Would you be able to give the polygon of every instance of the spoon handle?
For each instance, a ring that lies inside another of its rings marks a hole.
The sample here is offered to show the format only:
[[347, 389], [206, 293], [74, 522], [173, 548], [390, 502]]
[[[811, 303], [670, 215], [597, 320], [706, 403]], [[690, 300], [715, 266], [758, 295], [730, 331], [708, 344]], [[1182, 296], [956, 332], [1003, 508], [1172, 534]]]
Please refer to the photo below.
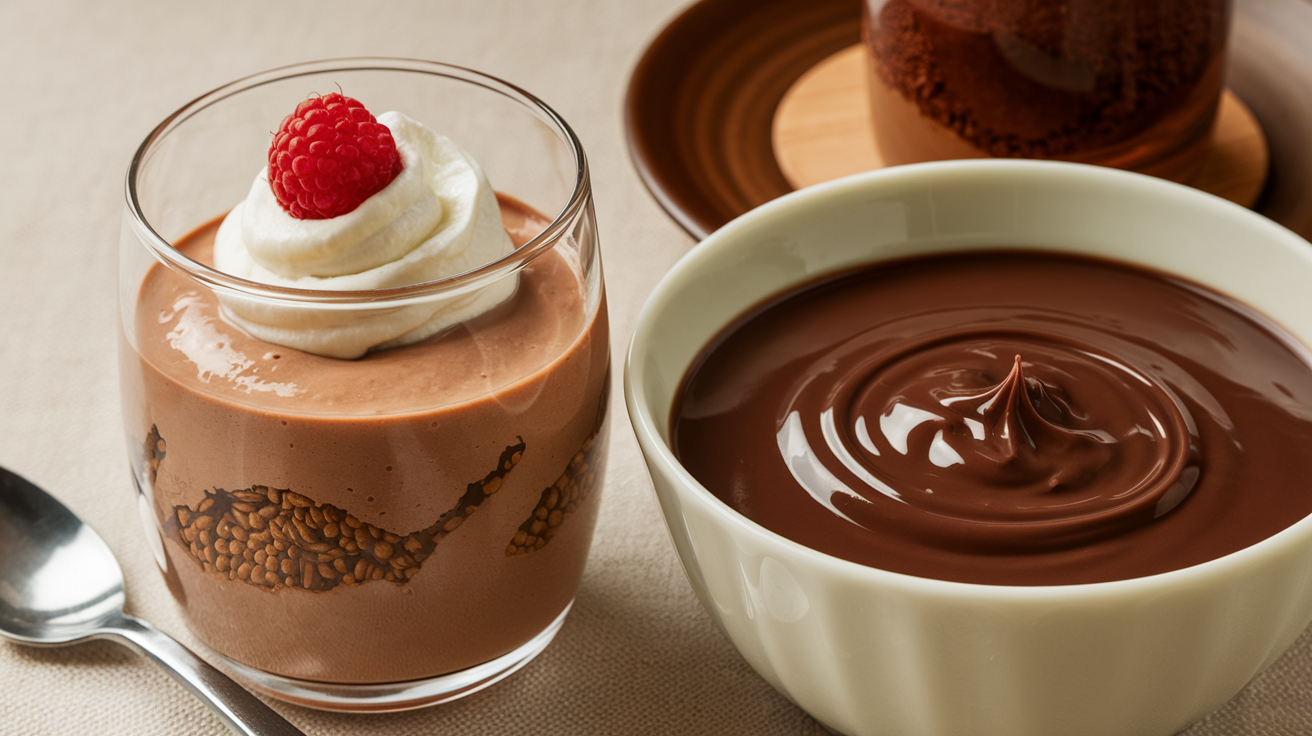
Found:
[[306, 736], [305, 734], [225, 674], [212, 666], [175, 640], [146, 622], [131, 616], [124, 616], [104, 629], [103, 635], [122, 641], [157, 662], [185, 687], [207, 704], [231, 730], [244, 736]]

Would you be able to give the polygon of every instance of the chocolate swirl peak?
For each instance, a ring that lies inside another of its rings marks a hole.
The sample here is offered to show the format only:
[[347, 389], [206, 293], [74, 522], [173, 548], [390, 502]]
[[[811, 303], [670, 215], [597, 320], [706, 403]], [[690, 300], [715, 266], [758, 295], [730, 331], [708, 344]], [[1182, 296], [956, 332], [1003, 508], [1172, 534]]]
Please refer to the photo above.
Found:
[[[1018, 355], [1012, 369], [1000, 383], [979, 395], [966, 396], [952, 407], [964, 415], [975, 413], [981, 419], [965, 416], [946, 440], [959, 454], [963, 451], [993, 465], [989, 470], [1004, 475], [1009, 484], [1029, 484], [1034, 480], [1051, 492], [1086, 484], [1109, 462], [1114, 438], [1098, 430], [1073, 429], [1071, 405], [1061, 398], [1061, 389], [1025, 375], [1025, 364]], [[959, 429], [969, 429], [966, 443]]]
[[[958, 453], [964, 451], [992, 464], [996, 472], [1005, 472], [1012, 483], [1040, 482], [1050, 491], [1084, 484], [1110, 460], [1110, 445], [1116, 441], [1101, 431], [1068, 429], [1073, 419], [1071, 407], [1059, 395], [1060, 389], [1025, 374], [1021, 356], [1017, 355], [1012, 369], [998, 385], [981, 394], [965, 397], [951, 407], [964, 416], [945, 440]], [[963, 428], [970, 441], [962, 448]], [[1066, 463], [1053, 462], [1060, 457], [1069, 459]], [[974, 413], [981, 418], [965, 416]]]
[[[1147, 523], [1176, 507], [1191, 490], [1199, 474], [1196, 434], [1188, 411], [1167, 387], [1091, 346], [1056, 334], [967, 331], [948, 330], [889, 357], [877, 355], [823, 389], [839, 400], [831, 415], [844, 431], [825, 433], [826, 448], [850, 473], [875, 479], [878, 484], [848, 484], [856, 492], [837, 505], [852, 522], [865, 526], [868, 516], [899, 515], [898, 532], [956, 548], [989, 551], [1063, 546], [1114, 535]], [[878, 488], [892, 489], [907, 508], [880, 511], [852, 501], [890, 496]], [[800, 413], [817, 394], [803, 389], [794, 404]], [[1017, 350], [1037, 357], [1028, 363]]]

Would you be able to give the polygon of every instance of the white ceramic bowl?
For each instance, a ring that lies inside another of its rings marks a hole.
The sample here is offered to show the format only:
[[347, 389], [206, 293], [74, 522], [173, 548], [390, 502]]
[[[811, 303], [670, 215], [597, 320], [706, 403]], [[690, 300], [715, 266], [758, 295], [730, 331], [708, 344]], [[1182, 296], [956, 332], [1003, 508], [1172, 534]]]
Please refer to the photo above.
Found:
[[1092, 254], [1176, 273], [1245, 301], [1312, 345], [1312, 244], [1240, 207], [1181, 186], [1133, 174], [1072, 164], [986, 160], [899, 167], [840, 180], [791, 194], [732, 221], [697, 246], [661, 281], [640, 315], [626, 370], [627, 406], [678, 554], [698, 597], [752, 667], [777, 689], [834, 731], [857, 735], [1162, 736], [1174, 733], [1224, 703], [1285, 650], [1312, 620], [1312, 517], [1244, 550], [1201, 565], [1145, 578], [1097, 584], [1043, 587], [985, 586], [918, 578], [858, 565], [808, 549], [745, 519], [702, 487], [677, 461], [668, 444], [671, 402], [691, 360], [725, 324], [762, 299], [817, 276], [857, 264], [913, 254], [1007, 246]]

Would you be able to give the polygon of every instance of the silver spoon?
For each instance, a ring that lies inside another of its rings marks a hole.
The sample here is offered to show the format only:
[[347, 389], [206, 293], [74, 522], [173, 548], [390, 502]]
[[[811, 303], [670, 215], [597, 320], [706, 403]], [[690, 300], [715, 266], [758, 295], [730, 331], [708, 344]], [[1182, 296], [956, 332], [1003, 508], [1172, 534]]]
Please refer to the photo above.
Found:
[[0, 467], [0, 635], [24, 644], [55, 646], [93, 639], [109, 639], [123, 643], [156, 661], [178, 681], [207, 704], [230, 729], [246, 736], [302, 736], [306, 735], [220, 671], [153, 626], [123, 612], [125, 597], [123, 576], [114, 555], [97, 534], [51, 495], [19, 476]]

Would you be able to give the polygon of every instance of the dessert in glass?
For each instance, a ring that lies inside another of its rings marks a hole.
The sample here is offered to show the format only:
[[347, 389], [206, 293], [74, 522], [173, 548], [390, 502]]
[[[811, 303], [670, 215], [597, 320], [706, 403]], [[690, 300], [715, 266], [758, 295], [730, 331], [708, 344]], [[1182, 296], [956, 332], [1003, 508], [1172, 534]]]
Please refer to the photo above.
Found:
[[441, 702], [481, 689], [520, 668], [547, 645], [563, 623], [581, 579], [599, 503], [609, 388], [608, 322], [587, 164], [578, 138], [557, 114], [525, 90], [473, 71], [432, 62], [391, 59], [347, 59], [300, 64], [245, 78], [200, 97], [166, 119], [145, 139], [129, 167], [120, 266], [121, 374], [125, 427], [139, 505], [158, 564], [192, 631], [239, 675], [267, 694], [314, 708], [362, 711], [400, 710]]
[[863, 35], [869, 53], [871, 108], [878, 150], [887, 165], [962, 158], [1011, 157], [1065, 160], [1111, 166], [1185, 182], [1198, 172], [1211, 137], [1224, 81], [1224, 60], [1232, 8], [1230, 0], [1160, 0], [1108, 3], [1101, 0], [1038, 0], [1026, 3], [989, 3], [976, 0], [865, 0]]

